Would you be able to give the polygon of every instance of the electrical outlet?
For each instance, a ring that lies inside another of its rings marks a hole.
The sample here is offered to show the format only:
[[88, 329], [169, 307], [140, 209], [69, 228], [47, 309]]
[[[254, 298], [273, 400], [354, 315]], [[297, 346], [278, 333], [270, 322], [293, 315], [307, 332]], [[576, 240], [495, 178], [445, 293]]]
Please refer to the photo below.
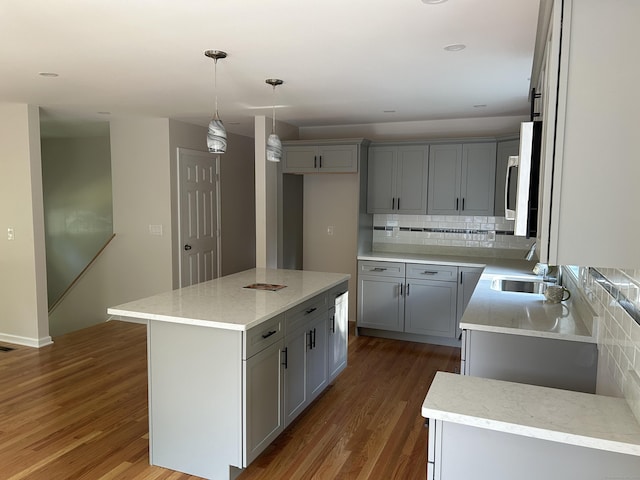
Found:
[[8, 227], [7, 232], [7, 238], [10, 242], [11, 241], [15, 240], [15, 235], [14, 228], [12, 227]]
[[327, 235], [332, 236], [333, 236], [334, 232], [334, 225], [333, 227], [332, 225], [327, 227]]

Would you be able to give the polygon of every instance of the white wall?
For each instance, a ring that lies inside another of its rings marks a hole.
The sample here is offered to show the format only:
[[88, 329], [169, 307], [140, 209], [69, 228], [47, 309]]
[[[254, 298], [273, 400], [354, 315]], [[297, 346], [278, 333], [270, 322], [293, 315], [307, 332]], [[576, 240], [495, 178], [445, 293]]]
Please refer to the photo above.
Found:
[[[357, 255], [359, 174], [319, 174], [304, 176], [303, 269], [310, 270], [351, 274], [349, 304], [350, 320], [355, 321], [357, 276]], [[327, 229], [333, 226], [333, 235], [329, 235]]]
[[[110, 125], [113, 209], [113, 230], [116, 236], [103, 253], [54, 311], [50, 317], [51, 325], [62, 325], [56, 335], [102, 322], [107, 318], [106, 308], [115, 305], [172, 289], [171, 240], [172, 231], [171, 224], [169, 129], [169, 119], [136, 118], [113, 120]], [[149, 233], [149, 224], [163, 226], [163, 236], [154, 236]]]
[[[44, 242], [44, 225], [40, 145], [39, 113], [37, 107], [21, 104], [0, 104], [0, 312], [0, 341], [36, 346], [50, 344], [47, 310], [46, 269]], [[7, 232], [8, 227], [14, 228], [15, 240], [8, 241]]]

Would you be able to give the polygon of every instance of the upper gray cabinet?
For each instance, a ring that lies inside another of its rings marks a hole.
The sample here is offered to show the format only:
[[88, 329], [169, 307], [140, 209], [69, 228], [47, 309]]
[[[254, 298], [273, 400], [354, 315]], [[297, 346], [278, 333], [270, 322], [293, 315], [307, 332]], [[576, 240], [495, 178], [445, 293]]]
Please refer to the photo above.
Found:
[[[565, 0], [554, 4], [540, 81], [536, 82], [543, 95], [543, 117], [542, 174], [538, 232], [541, 260], [553, 264], [566, 264], [629, 268], [640, 268], [638, 207], [640, 200], [637, 130], [640, 99], [637, 80], [640, 75], [640, 64], [637, 60], [638, 20], [640, 16], [640, 3], [636, 0], [623, 0], [612, 3], [599, 0]], [[597, 24], [609, 28], [594, 28]]]
[[431, 145], [429, 156], [428, 213], [432, 215], [494, 215], [496, 156], [496, 142], [484, 142], [480, 143], [450, 144], [441, 144]]
[[[494, 216], [505, 216], [505, 198], [507, 162], [510, 156], [517, 156], [519, 153], [519, 139], [511, 140], [499, 141], [497, 144], [497, 158], [496, 165], [495, 188], [495, 203]], [[514, 185], [510, 191], [510, 195], [515, 196], [516, 190]], [[515, 204], [515, 201], [510, 204]]]
[[404, 146], [373, 146], [369, 148], [368, 163], [368, 180], [367, 213], [375, 213], [426, 214], [427, 206], [428, 145], [406, 145]]
[[363, 147], [367, 142], [362, 139], [347, 139], [345, 140], [311, 141], [289, 141], [283, 142], [283, 158], [282, 173], [358, 173], [359, 160]]

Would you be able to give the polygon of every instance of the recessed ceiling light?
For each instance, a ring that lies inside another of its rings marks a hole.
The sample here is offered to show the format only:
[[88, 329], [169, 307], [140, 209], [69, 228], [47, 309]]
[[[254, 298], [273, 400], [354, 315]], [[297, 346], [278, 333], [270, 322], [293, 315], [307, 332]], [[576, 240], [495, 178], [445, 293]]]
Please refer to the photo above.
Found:
[[112, 113], [108, 111], [98, 111], [97, 114], [104, 115], [109, 115]]
[[38, 75], [44, 77], [58, 77], [59, 75], [59, 74], [52, 72], [39, 72]]
[[396, 110], [383, 110], [383, 113], [396, 113]]
[[475, 108], [484, 108], [488, 106], [485, 104], [476, 104], [472, 106]]
[[444, 3], [448, 0], [422, 0], [423, 3], [428, 4], [439, 4]]
[[462, 44], [452, 44], [444, 47], [444, 50], [453, 52], [460, 51], [466, 48], [466, 45]]

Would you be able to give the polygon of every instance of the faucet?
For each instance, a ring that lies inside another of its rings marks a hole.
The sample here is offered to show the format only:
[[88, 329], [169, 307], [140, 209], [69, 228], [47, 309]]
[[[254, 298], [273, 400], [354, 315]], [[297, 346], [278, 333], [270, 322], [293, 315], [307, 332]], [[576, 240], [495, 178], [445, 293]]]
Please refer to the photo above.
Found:
[[534, 255], [536, 248], [537, 244], [538, 243], [534, 241], [529, 250], [525, 256], [525, 258], [527, 261], [531, 261]]

